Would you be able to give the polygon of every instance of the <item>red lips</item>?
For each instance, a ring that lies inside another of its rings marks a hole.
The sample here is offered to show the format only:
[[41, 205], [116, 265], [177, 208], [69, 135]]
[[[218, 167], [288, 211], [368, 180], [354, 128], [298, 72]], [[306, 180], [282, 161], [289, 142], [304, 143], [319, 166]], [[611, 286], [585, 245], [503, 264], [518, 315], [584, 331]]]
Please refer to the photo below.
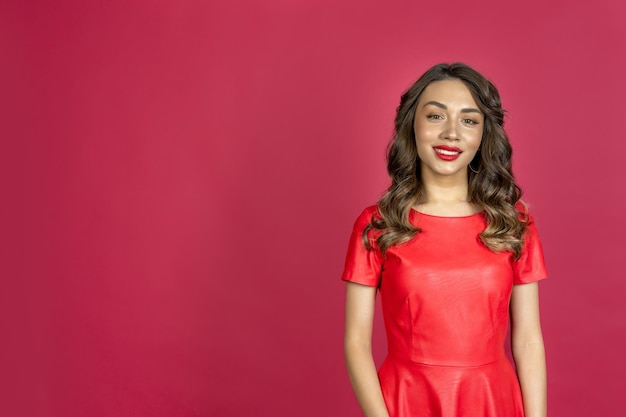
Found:
[[434, 147], [435, 153], [437, 157], [445, 161], [452, 161], [458, 158], [462, 152], [460, 148], [443, 145], [438, 146]]

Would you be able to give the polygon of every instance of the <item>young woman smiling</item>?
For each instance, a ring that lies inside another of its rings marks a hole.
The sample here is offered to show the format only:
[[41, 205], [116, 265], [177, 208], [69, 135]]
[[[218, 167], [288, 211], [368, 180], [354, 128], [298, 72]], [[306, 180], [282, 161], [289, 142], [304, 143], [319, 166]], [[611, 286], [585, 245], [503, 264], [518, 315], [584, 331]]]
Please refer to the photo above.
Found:
[[[387, 154], [391, 186], [376, 205], [366, 208], [356, 220], [350, 241], [342, 279], [347, 281], [345, 339], [345, 356], [350, 379], [362, 410], [367, 417], [408, 417], [427, 416], [450, 417], [546, 417], [546, 380], [544, 348], [540, 324], [537, 281], [546, 277], [541, 245], [533, 220], [521, 199], [521, 191], [511, 172], [511, 147], [503, 127], [503, 111], [498, 91], [484, 76], [464, 63], [434, 65], [403, 94], [397, 111], [394, 136]], [[377, 290], [380, 294], [388, 343], [388, 355], [377, 373], [371, 351], [372, 323]], [[506, 357], [504, 346], [510, 316], [511, 343], [517, 372]]]

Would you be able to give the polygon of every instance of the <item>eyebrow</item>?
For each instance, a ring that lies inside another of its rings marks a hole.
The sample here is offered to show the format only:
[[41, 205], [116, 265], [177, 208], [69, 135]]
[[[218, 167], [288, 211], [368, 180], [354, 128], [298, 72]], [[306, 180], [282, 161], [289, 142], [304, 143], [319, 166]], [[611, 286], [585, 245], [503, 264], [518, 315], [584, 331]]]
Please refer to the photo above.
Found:
[[[440, 108], [444, 110], [448, 110], [447, 106], [442, 103], [432, 100], [427, 102], [422, 106], [424, 107], [428, 105], [433, 105]], [[479, 109], [473, 108], [464, 108], [460, 110], [463, 113], [477, 113], [482, 114], [482, 113]]]

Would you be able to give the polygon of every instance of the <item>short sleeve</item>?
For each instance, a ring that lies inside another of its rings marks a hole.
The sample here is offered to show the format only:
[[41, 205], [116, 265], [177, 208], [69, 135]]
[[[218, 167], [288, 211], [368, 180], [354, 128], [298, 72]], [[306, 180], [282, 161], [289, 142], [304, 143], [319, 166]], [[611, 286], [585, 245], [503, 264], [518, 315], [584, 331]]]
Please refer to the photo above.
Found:
[[373, 241], [373, 248], [369, 251], [365, 246], [362, 236], [366, 226], [370, 223], [372, 217], [377, 211], [376, 205], [367, 208], [360, 214], [355, 223], [349, 240], [344, 269], [341, 279], [347, 281], [374, 287], [379, 287], [383, 263], [382, 254]]
[[524, 239], [524, 246], [520, 258], [513, 262], [514, 280], [514, 284], [524, 284], [538, 281], [547, 277], [547, 275], [542, 247], [533, 217], [529, 215], [529, 223], [527, 227], [527, 232]]

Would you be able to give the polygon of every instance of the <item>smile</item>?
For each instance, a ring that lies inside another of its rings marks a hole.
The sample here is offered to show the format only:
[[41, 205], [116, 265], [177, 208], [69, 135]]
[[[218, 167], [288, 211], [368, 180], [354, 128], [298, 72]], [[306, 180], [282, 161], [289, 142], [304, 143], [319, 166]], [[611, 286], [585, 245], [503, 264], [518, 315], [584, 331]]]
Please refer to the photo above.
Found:
[[456, 155], [460, 154], [460, 152], [454, 151], [450, 151], [442, 149], [435, 148], [435, 151], [441, 154], [446, 155]]
[[462, 152], [461, 149], [444, 146], [439, 146], [434, 148], [435, 154], [441, 159], [447, 161], [451, 161], [457, 159]]

